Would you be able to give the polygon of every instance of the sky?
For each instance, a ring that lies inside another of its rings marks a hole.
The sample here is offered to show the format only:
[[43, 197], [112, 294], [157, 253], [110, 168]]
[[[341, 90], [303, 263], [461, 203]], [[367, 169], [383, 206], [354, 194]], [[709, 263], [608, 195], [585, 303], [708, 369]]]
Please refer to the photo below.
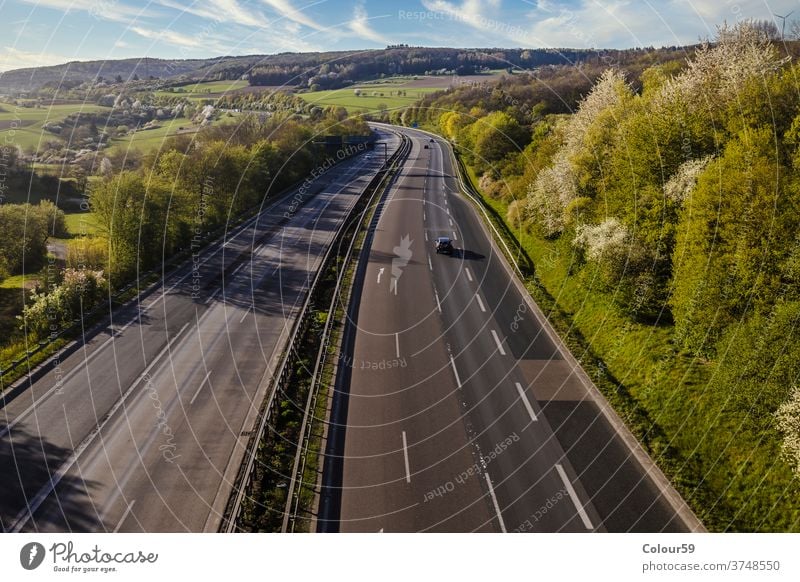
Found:
[[0, 70], [56, 64], [76, 60], [95, 60], [144, 57], [171, 58], [204, 58], [213, 56], [375, 48], [401, 43], [417, 46], [532, 48], [618, 48], [691, 44], [714, 35], [716, 25], [750, 18], [776, 20], [775, 13], [783, 15], [798, 9], [787, 21], [800, 17], [799, 0], [566, 0], [70, 0], [0, 0], [0, 14], [5, 30], [0, 38]]

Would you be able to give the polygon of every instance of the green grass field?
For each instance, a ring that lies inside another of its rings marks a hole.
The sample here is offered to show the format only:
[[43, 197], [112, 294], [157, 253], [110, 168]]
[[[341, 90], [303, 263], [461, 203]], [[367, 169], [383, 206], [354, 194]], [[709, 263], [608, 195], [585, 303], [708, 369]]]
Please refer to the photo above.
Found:
[[[413, 104], [427, 94], [442, 90], [438, 88], [426, 87], [408, 87], [403, 83], [364, 83], [341, 89], [302, 93], [298, 94], [301, 98], [310, 103], [323, 107], [334, 105], [345, 107], [351, 113], [370, 113], [379, 111], [383, 104], [389, 110], [406, 107]], [[361, 95], [356, 97], [355, 90], [361, 91]], [[398, 95], [398, 91], [404, 91], [406, 95]]]
[[92, 212], [87, 213], [73, 213], [65, 215], [67, 229], [73, 237], [82, 236], [95, 236], [99, 231], [99, 223], [96, 217]]
[[249, 86], [248, 81], [242, 80], [234, 80], [232, 81], [215, 81], [196, 83], [197, 84], [164, 89], [155, 93], [156, 96], [178, 96], [190, 99], [206, 99], [213, 96], [240, 89]]
[[7, 145], [17, 145], [23, 148], [36, 148], [47, 141], [57, 140], [62, 141], [60, 137], [51, 133], [42, 131], [43, 125], [47, 122], [59, 122], [72, 113], [83, 112], [87, 113], [92, 112], [110, 111], [109, 108], [91, 104], [78, 104], [56, 105], [49, 107], [20, 107], [6, 103], [0, 103], [0, 140]]
[[193, 125], [187, 118], [177, 118], [161, 122], [161, 126], [157, 128], [137, 131], [131, 135], [120, 138], [112, 139], [110, 147], [105, 151], [112, 152], [122, 150], [136, 149], [142, 151], [160, 148], [165, 140], [180, 133], [193, 133], [197, 131], [197, 126]]

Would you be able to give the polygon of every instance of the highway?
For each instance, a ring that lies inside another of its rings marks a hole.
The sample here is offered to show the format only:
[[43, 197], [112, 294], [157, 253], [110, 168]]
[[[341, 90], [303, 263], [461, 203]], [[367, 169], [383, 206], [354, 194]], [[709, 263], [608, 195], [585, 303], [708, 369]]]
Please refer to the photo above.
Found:
[[[462, 194], [447, 143], [421, 131], [403, 130], [413, 141], [412, 151], [377, 220], [351, 319], [353, 339], [349, 352], [341, 356], [337, 390], [344, 431], [341, 448], [329, 447], [327, 464], [338, 477], [329, 479], [318, 524], [318, 531], [384, 532], [661, 532], [702, 531], [701, 524], [620, 422], [539, 313], [490, 236], [477, 207]], [[452, 237], [456, 251], [452, 256], [434, 253], [433, 240], [440, 236]]]
[[[348, 160], [323, 173], [306, 189], [288, 193], [242, 226], [230, 231], [225, 240], [212, 244], [133, 303], [112, 313], [110, 322], [86, 333], [85, 339], [52, 361], [44, 372], [26, 380], [0, 408], [0, 525], [4, 531], [196, 532], [217, 531], [258, 412], [298, 310], [319, 263], [339, 225], [380, 166], [383, 157], [377, 153]], [[399, 137], [383, 130], [379, 138], [388, 144], [389, 155], [399, 146]]]

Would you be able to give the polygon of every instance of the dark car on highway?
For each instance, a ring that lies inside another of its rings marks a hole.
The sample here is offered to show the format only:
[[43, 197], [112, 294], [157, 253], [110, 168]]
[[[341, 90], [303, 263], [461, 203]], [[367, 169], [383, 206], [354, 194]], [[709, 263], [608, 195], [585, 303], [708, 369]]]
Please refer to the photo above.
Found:
[[436, 253], [452, 254], [454, 249], [453, 248], [452, 241], [447, 237], [438, 237], [435, 241], [434, 245], [435, 247]]

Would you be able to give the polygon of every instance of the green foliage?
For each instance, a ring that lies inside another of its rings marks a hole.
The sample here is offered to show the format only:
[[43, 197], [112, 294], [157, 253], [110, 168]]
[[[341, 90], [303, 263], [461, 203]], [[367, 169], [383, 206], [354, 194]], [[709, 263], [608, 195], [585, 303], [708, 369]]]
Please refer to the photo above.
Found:
[[775, 431], [772, 417], [782, 404], [790, 398], [792, 388], [800, 377], [800, 302], [778, 304], [771, 313], [758, 314], [741, 323], [730, 327], [719, 341], [719, 371], [712, 380], [710, 387], [724, 398], [729, 407], [744, 418], [749, 426], [758, 431]]
[[[721, 29], [715, 43], [702, 46], [688, 61], [660, 63], [627, 82], [617, 72], [595, 75], [573, 115], [553, 115], [553, 105], [509, 106], [511, 83], [500, 83], [501, 90], [456, 90], [431, 103], [439, 130], [457, 143], [466, 163], [479, 175], [485, 203], [499, 211], [532, 258], [538, 280], [530, 286], [555, 319], [566, 318], [561, 327], [569, 343], [572, 332], [590, 340], [591, 348], [579, 344], [580, 353], [594, 352], [603, 361], [597, 377], [601, 387], [607, 371], [619, 382], [619, 390], [606, 394], [615, 407], [620, 391], [628, 391], [655, 424], [638, 435], [663, 433], [673, 450], [651, 450], [710, 528], [752, 531], [797, 530], [796, 484], [791, 471], [800, 472], [800, 249], [800, 103], [797, 99], [798, 67], [779, 58], [779, 47], [745, 22]], [[474, 155], [484, 118], [508, 115], [531, 133], [530, 144], [520, 153], [508, 152], [487, 168]], [[500, 195], [497, 184], [508, 184], [512, 196]]]
[[64, 213], [49, 201], [41, 201], [38, 205], [24, 204], [0, 204], [0, 273], [14, 274], [35, 272], [43, 265], [47, 254], [47, 241], [50, 236], [64, 237], [67, 233]]
[[716, 342], [726, 327], [739, 321], [750, 313], [769, 310], [781, 286], [781, 265], [790, 256], [798, 226], [798, 197], [796, 189], [786, 187], [786, 171], [776, 158], [772, 128], [762, 128], [743, 132], [728, 143], [721, 158], [710, 163], [698, 180], [696, 189], [681, 211], [674, 262], [674, 292], [671, 303], [676, 322], [677, 337], [694, 352], [713, 355]]
[[33, 333], [38, 339], [43, 339], [60, 330], [62, 326], [70, 324], [74, 319], [81, 318], [107, 296], [107, 282], [101, 271], [67, 269], [64, 273], [63, 283], [50, 285], [44, 290], [33, 294], [30, 301], [23, 311], [23, 315], [19, 317], [28, 333]]

